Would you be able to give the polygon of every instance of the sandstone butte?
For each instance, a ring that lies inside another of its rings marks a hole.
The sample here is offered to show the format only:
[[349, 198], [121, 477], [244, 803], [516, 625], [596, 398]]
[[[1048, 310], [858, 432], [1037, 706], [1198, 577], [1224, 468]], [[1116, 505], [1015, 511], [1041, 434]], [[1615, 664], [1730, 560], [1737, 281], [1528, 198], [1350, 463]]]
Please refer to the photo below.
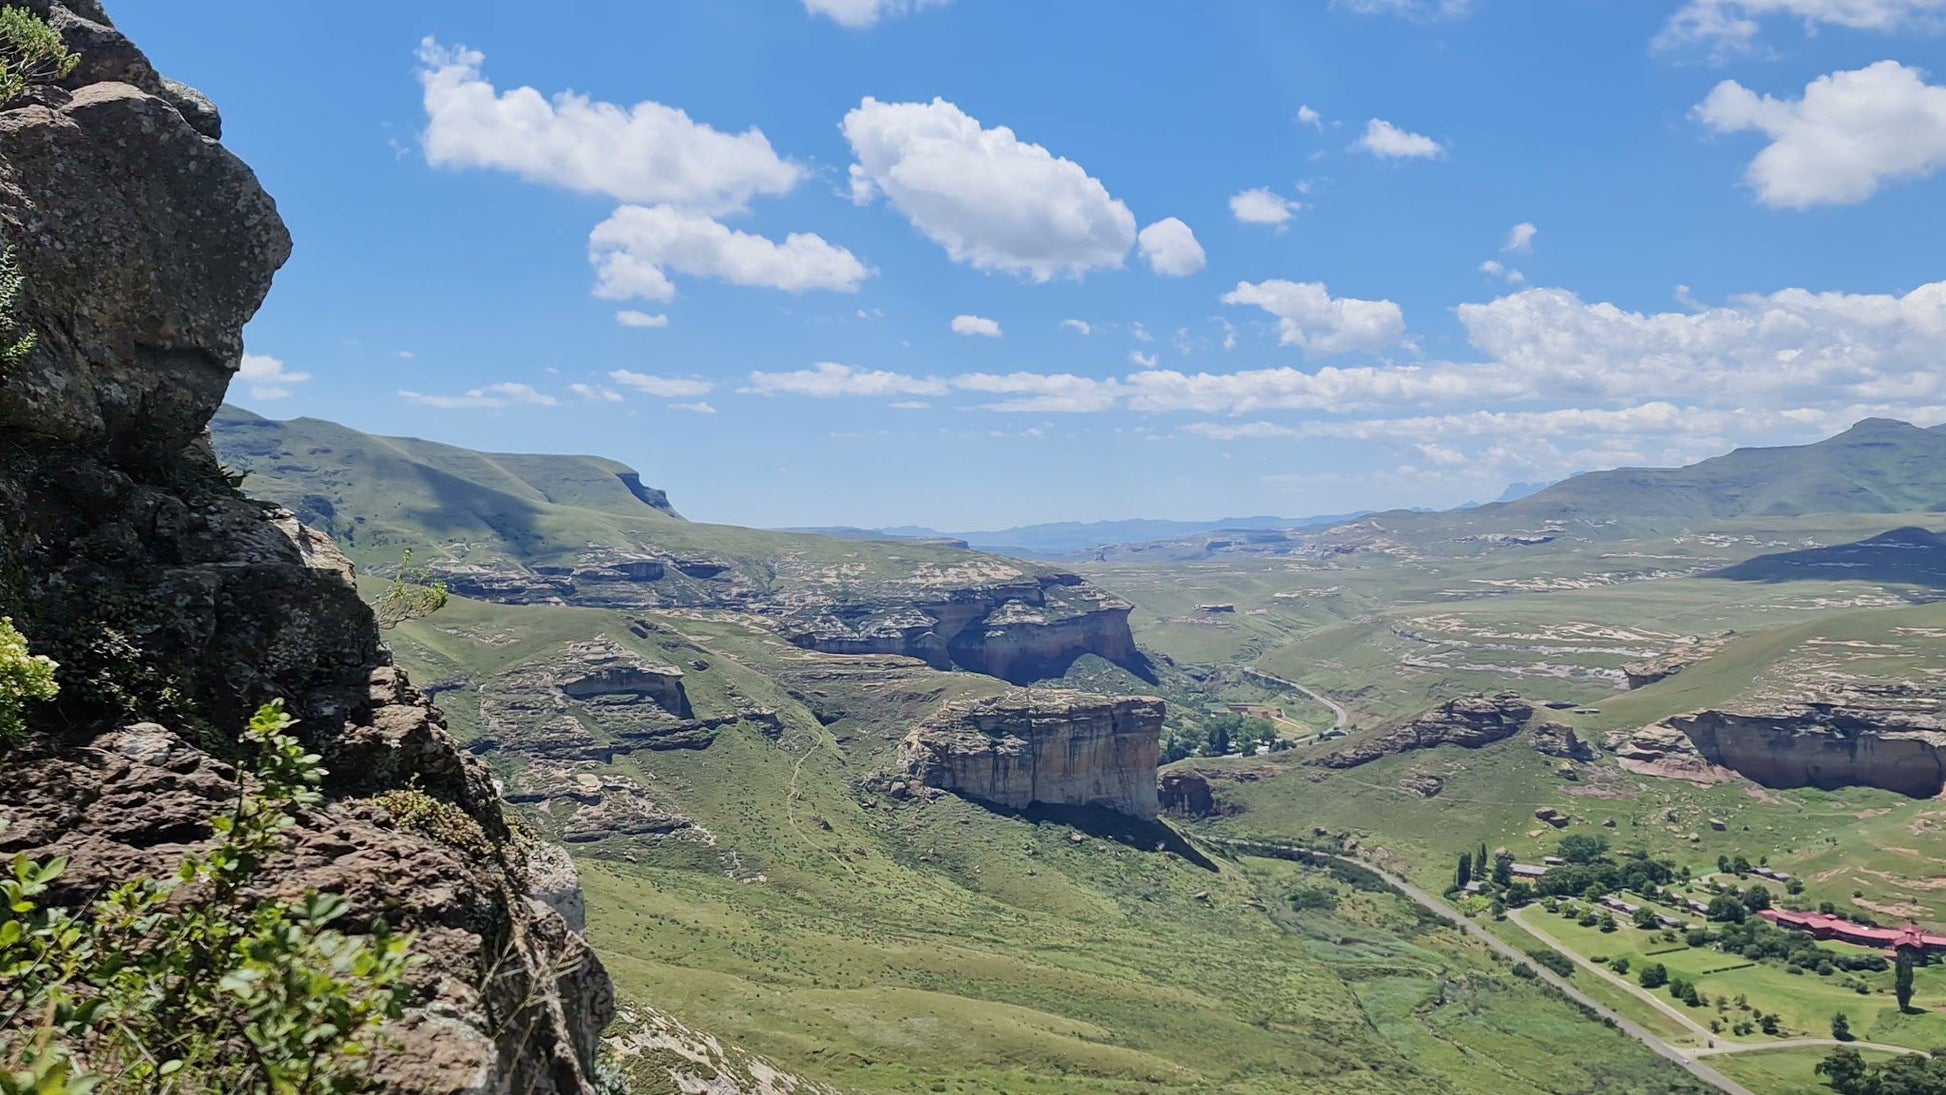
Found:
[[1064, 690], [1017, 689], [1000, 696], [948, 706], [939, 715], [910, 731], [900, 747], [900, 767], [915, 782], [1009, 809], [1022, 810], [1034, 805], [1104, 807], [1144, 821], [1160, 813], [1156, 773], [1165, 702], [1154, 697], [1111, 697]]

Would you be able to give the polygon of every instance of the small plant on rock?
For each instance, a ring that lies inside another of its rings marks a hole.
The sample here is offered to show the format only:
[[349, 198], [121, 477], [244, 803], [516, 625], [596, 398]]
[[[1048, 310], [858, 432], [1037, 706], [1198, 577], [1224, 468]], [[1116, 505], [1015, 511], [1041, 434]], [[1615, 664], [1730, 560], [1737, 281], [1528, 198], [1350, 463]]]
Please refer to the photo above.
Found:
[[346, 935], [332, 927], [349, 910], [344, 898], [310, 891], [293, 900], [262, 895], [256, 886], [265, 868], [286, 850], [295, 814], [322, 804], [320, 759], [287, 732], [293, 721], [276, 703], [258, 711], [242, 739], [257, 756], [256, 781], [230, 813], [212, 819], [216, 842], [206, 852], [190, 854], [170, 878], [127, 880], [82, 909], [52, 905], [49, 891], [69, 867], [65, 858], [36, 862], [18, 854], [0, 878], [0, 1095], [182, 1095], [217, 1091], [275, 1095], [349, 1095], [369, 1088], [366, 1063], [381, 1043], [383, 1024], [402, 1014], [408, 942], [377, 922], [367, 937]]
[[24, 8], [9, 6], [0, 9], [0, 109], [11, 105], [33, 86], [52, 83], [68, 76], [78, 64], [80, 57], [67, 49], [59, 34], [42, 19]]
[[0, 616], [0, 749], [16, 743], [25, 735], [24, 713], [29, 703], [50, 701], [58, 694], [58, 687], [54, 675], [59, 666], [50, 658], [30, 654], [26, 638], [14, 627], [10, 618]]

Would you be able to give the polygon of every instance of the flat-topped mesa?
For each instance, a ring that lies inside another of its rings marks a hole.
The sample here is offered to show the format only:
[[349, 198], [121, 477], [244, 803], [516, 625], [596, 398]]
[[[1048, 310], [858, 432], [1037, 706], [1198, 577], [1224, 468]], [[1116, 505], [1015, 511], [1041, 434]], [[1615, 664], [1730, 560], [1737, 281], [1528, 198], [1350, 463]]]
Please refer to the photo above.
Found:
[[1017, 689], [1001, 696], [949, 706], [933, 719], [909, 732], [900, 749], [900, 767], [916, 782], [1009, 809], [1024, 809], [1035, 804], [1102, 807], [1147, 821], [1159, 814], [1156, 773], [1165, 706], [1160, 698], [1107, 696], [1061, 690]]
[[1853, 707], [1826, 703], [1797, 703], [1739, 711], [1708, 710], [1668, 718], [1664, 724], [1682, 733], [1703, 761], [1735, 772], [1761, 785], [1773, 788], [1870, 786], [1918, 798], [1938, 797], [1946, 787], [1946, 725], [1937, 714]]

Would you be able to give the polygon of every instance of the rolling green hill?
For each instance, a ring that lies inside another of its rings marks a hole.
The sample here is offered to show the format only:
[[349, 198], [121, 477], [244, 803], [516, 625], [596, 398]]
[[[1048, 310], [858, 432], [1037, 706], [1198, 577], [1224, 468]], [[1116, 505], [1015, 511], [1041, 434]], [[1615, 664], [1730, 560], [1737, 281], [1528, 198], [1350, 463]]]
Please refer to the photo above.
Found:
[[1562, 536], [1605, 541], [1708, 527], [1739, 519], [1775, 519], [1818, 514], [1914, 514], [1946, 511], [1946, 426], [1927, 429], [1888, 419], [1865, 419], [1837, 436], [1803, 446], [1744, 448], [1682, 468], [1626, 468], [1581, 474], [1515, 501], [1435, 514], [1393, 511], [1357, 521], [1325, 537], [1327, 543], [1353, 544], [1378, 539], [1423, 546], [1449, 540], [1494, 545], [1512, 537], [1516, 545]]

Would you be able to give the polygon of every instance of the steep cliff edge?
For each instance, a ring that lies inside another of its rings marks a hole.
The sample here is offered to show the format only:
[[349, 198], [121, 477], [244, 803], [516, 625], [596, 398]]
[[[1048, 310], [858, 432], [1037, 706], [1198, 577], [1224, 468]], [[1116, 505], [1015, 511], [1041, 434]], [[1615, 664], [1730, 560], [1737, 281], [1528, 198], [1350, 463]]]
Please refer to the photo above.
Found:
[[[1871, 786], [1918, 798], [1937, 797], [1946, 787], [1946, 726], [1937, 715], [1823, 703], [1805, 703], [1734, 711], [1709, 710], [1671, 717], [1664, 724], [1680, 732], [1701, 760], [1771, 788]], [[1680, 746], [1673, 755], [1654, 759], [1681, 761]]]
[[947, 707], [940, 715], [910, 732], [900, 747], [900, 766], [913, 781], [1014, 810], [1037, 804], [1105, 807], [1144, 821], [1160, 813], [1156, 773], [1164, 711], [1163, 700], [1146, 697], [1109, 697], [1069, 691], [1016, 690], [1004, 695]]
[[1077, 659], [1090, 653], [1142, 675], [1147, 671], [1128, 624], [1130, 605], [1069, 572], [932, 543], [871, 541], [689, 522], [623, 465], [597, 458], [484, 453], [417, 439], [377, 437], [314, 418], [277, 422], [226, 407], [211, 426], [214, 444], [227, 465], [249, 473], [246, 488], [335, 533], [353, 558], [373, 567], [393, 567], [406, 547], [458, 596], [507, 604], [557, 604], [629, 610], [703, 610], [760, 622], [800, 647], [826, 653], [917, 657], [935, 668], [978, 672], [1021, 684], [1062, 675]]
[[[25, 278], [19, 317], [39, 338], [28, 359], [0, 380], [0, 610], [60, 664], [60, 701], [36, 712], [31, 738], [0, 762], [1, 853], [73, 857], [59, 896], [79, 900], [111, 882], [164, 871], [213, 837], [207, 819], [236, 796], [231, 743], [251, 708], [281, 697], [331, 771], [327, 804], [301, 817], [271, 886], [342, 893], [353, 931], [383, 917], [415, 938], [414, 1001], [376, 1075], [381, 1089], [398, 1093], [587, 1092], [599, 1035], [614, 1011], [607, 975], [559, 909], [572, 906], [573, 878], [555, 861], [538, 896], [530, 883], [528, 844], [508, 821], [482, 768], [452, 747], [441, 716], [394, 666], [335, 546], [279, 509], [238, 495], [201, 436], [241, 358], [242, 332], [292, 248], [288, 233], [250, 169], [220, 145], [217, 111], [197, 93], [161, 78], [93, 0], [25, 0], [83, 59], [61, 86], [37, 88], [0, 115], [0, 226]], [[465, 812], [485, 844], [462, 849], [401, 823], [371, 796], [412, 786]]]

